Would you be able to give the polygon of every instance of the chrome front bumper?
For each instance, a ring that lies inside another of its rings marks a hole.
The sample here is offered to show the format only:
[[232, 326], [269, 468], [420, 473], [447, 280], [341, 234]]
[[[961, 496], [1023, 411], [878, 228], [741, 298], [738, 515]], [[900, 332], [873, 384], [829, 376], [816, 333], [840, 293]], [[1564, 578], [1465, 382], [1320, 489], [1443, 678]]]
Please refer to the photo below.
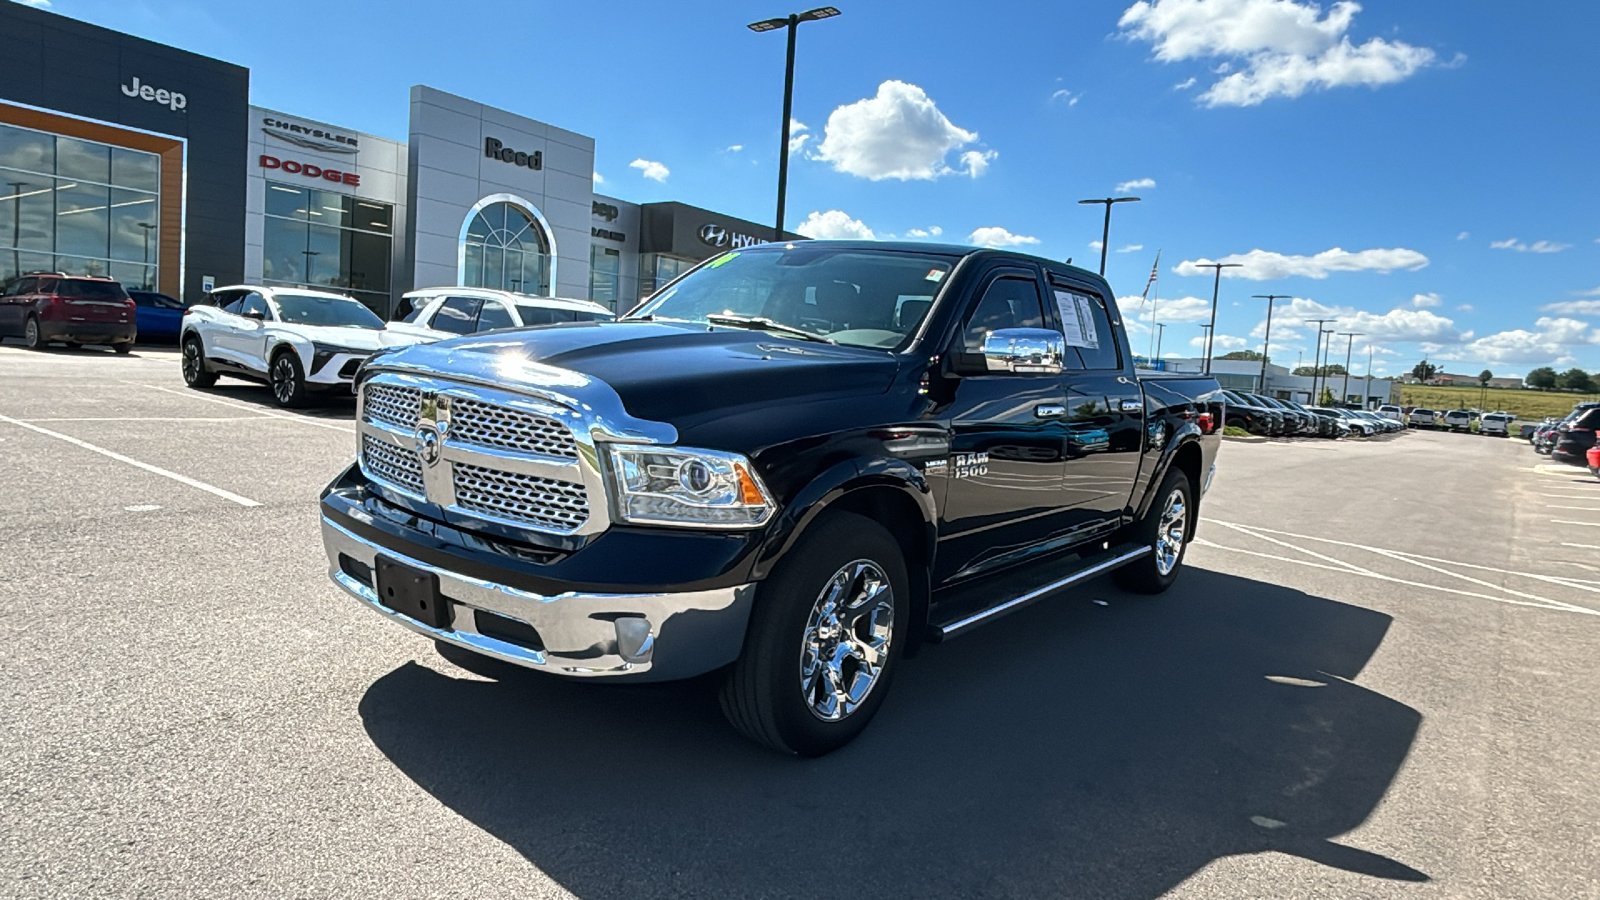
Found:
[[[695, 592], [614, 594], [568, 593], [547, 596], [511, 588], [443, 569], [383, 548], [322, 517], [322, 532], [332, 580], [379, 614], [419, 634], [513, 664], [572, 677], [626, 677], [630, 680], [655, 681], [694, 677], [732, 662], [740, 654], [755, 592], [755, 584]], [[342, 556], [373, 572], [379, 555], [438, 577], [440, 594], [452, 603], [452, 623], [449, 629], [434, 628], [381, 605], [372, 585], [347, 572]], [[537, 632], [539, 649], [479, 633], [476, 610], [520, 622]]]

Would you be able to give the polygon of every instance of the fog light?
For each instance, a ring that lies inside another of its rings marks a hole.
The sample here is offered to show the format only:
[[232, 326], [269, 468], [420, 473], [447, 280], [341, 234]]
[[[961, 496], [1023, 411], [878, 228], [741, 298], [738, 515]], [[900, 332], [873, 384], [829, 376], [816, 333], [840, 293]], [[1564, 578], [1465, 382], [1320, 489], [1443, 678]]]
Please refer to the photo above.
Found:
[[614, 624], [617, 640], [618, 654], [629, 663], [647, 662], [650, 658], [653, 650], [654, 640], [649, 620], [641, 617], [622, 617], [615, 620]]

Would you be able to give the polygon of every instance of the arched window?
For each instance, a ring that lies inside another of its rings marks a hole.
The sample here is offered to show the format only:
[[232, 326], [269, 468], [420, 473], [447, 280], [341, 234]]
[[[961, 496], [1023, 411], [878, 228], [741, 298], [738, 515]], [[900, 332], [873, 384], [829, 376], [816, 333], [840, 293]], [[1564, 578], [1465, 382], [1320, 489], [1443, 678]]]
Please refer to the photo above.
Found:
[[461, 285], [484, 287], [537, 295], [549, 295], [553, 277], [554, 248], [544, 220], [530, 204], [508, 195], [495, 195], [484, 200], [467, 216], [461, 239]]

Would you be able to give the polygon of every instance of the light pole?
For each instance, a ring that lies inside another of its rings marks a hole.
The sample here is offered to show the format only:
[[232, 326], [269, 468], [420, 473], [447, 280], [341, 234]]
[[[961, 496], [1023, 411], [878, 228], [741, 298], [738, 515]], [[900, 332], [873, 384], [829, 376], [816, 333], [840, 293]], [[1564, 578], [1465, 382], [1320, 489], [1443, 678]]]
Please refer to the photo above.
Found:
[[[1347, 345], [1347, 358], [1342, 386], [1342, 402], [1348, 402], [1348, 390], [1349, 368], [1351, 361], [1351, 354], [1353, 347], [1353, 338], [1356, 336], [1364, 336], [1364, 333], [1338, 333], [1342, 336], [1347, 336], [1348, 340]], [[1363, 400], [1362, 407], [1365, 408], [1365, 400]]]
[[1202, 339], [1206, 347], [1209, 347], [1210, 341], [1210, 336], [1213, 326], [1205, 323], [1199, 323], [1198, 326], [1202, 329], [1203, 333]]
[[798, 25], [802, 22], [822, 20], [840, 15], [839, 9], [829, 6], [810, 10], [806, 12], [752, 23], [747, 26], [752, 31], [765, 32], [787, 27], [787, 46], [777, 198], [776, 221], [774, 233], [774, 241], [783, 241], [786, 192], [787, 168], [789, 149], [796, 38]]
[[1214, 334], [1218, 296], [1220, 284], [1220, 272], [1222, 268], [1235, 267], [1242, 267], [1243, 264], [1215, 263], [1199, 263], [1196, 267], [1203, 268], [1208, 267], [1213, 268], [1215, 273], [1213, 298], [1210, 321], [1205, 349], [1204, 374], [1210, 374], [1211, 370], [1212, 346]]
[[1320, 394], [1317, 389], [1318, 380], [1320, 373], [1321, 351], [1323, 336], [1326, 332], [1321, 328], [1325, 323], [1336, 320], [1329, 318], [1314, 320], [1305, 320], [1304, 324], [1315, 324], [1317, 328], [1316, 349], [1314, 353], [1312, 400], [1312, 405], [1320, 405]]
[[1105, 204], [1105, 212], [1101, 250], [1101, 256], [1099, 274], [1104, 277], [1109, 237], [1109, 227], [1112, 206], [1117, 203], [1126, 202], [1139, 202], [1142, 198], [1130, 197], [1079, 200], [1079, 204]]
[[1267, 319], [1264, 332], [1261, 373], [1258, 379], [1258, 392], [1264, 393], [1265, 388], [1264, 384], [1267, 367], [1267, 358], [1270, 345], [1270, 329], [1272, 317], [1273, 305], [1276, 299], [1286, 299], [1292, 295], [1253, 295], [1253, 299], [1268, 299]]
[[1369, 342], [1369, 362], [1366, 374], [1366, 384], [1364, 390], [1363, 408], [1370, 397], [1370, 385], [1372, 373], [1374, 345]]

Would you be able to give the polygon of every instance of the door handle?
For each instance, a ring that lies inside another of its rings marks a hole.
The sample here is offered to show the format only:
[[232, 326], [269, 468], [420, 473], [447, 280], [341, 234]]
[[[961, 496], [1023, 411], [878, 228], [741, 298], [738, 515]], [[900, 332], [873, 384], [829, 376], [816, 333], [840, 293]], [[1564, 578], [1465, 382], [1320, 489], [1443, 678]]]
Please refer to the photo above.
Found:
[[1040, 404], [1035, 406], [1035, 415], [1039, 418], [1055, 418], [1063, 416], [1066, 412], [1066, 406], [1057, 404]]
[[1142, 400], [1134, 399], [1123, 399], [1120, 403], [1120, 408], [1122, 412], [1141, 412], [1144, 408], [1144, 404]]

